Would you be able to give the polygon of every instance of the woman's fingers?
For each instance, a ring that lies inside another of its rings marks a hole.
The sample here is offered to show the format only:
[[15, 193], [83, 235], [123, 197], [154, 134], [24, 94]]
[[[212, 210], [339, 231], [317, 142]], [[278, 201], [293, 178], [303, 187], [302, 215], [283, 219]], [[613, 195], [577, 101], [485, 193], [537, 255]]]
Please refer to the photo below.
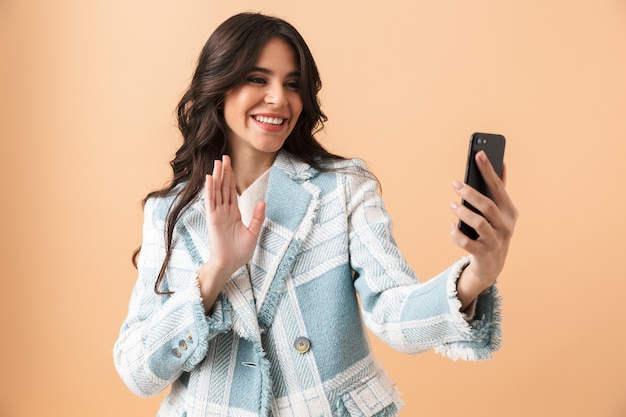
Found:
[[253, 215], [250, 223], [248, 227], [249, 232], [253, 234], [256, 238], [259, 236], [265, 217], [265, 213], [266, 203], [263, 201], [259, 201], [256, 205], [253, 211]]
[[[453, 187], [459, 196], [480, 211], [490, 226], [507, 234], [512, 233], [512, 226], [515, 222], [517, 218], [517, 211], [509, 195], [506, 190], [504, 183], [506, 179], [506, 168], [503, 164], [503, 178], [501, 179], [496, 173], [484, 152], [479, 152], [476, 156], [476, 162], [485, 182], [489, 189], [492, 199], [484, 195], [468, 185], [457, 181], [453, 182]], [[472, 212], [463, 210], [456, 213], [462, 221], [473, 227], [482, 236], [480, 229], [484, 231], [488, 231], [485, 221]]]
[[503, 164], [502, 173], [502, 178], [499, 178], [483, 150], [476, 155], [476, 162], [483, 178], [488, 187], [494, 202], [498, 206], [500, 210], [511, 216], [516, 218], [517, 212], [509, 195], [506, 190], [506, 182], [507, 176], [505, 163]]
[[[494, 226], [486, 217], [471, 210], [464, 205], [454, 202], [450, 204], [450, 209], [457, 218], [467, 225], [473, 228], [477, 232], [480, 237], [480, 242], [492, 239], [495, 232]], [[475, 241], [467, 236], [457, 227], [453, 230], [454, 234], [453, 237], [456, 243], [464, 249], [468, 249]]]
[[232, 177], [232, 170], [229, 157], [224, 154], [221, 165], [222, 169], [221, 178], [222, 179], [221, 186], [221, 193], [222, 199], [224, 204], [229, 205], [231, 202], [231, 193], [230, 189]]
[[235, 185], [235, 179], [230, 157], [224, 155], [222, 160], [215, 160], [212, 174], [206, 176], [205, 192], [206, 200], [211, 203], [206, 207], [214, 209], [222, 205], [228, 206], [237, 202], [237, 195]]
[[205, 179], [205, 208], [207, 212], [213, 211], [215, 209], [214, 192], [213, 176], [206, 174]]
[[212, 176], [213, 180], [213, 185], [212, 189], [213, 193], [213, 206], [214, 208], [222, 204], [223, 200], [222, 193], [221, 188], [222, 190], [222, 178], [223, 168], [221, 160], [215, 160], [214, 164]]
[[223, 173], [225, 181], [228, 181], [224, 188], [224, 192], [225, 200], [227, 197], [229, 204], [237, 204], [237, 193], [235, 185], [235, 179], [234, 172], [232, 168], [232, 163], [231, 158], [227, 155], [223, 155], [223, 161], [224, 171]]
[[501, 196], [507, 203], [500, 206], [494, 201], [472, 188], [471, 186], [455, 181], [454, 188], [459, 197], [468, 202], [478, 210], [481, 214], [476, 213], [463, 205], [455, 203], [451, 206], [453, 212], [459, 219], [476, 230], [482, 241], [496, 233], [502, 234], [505, 237], [511, 236], [513, 230], [513, 226], [517, 217], [516, 211], [512, 204], [506, 190]]

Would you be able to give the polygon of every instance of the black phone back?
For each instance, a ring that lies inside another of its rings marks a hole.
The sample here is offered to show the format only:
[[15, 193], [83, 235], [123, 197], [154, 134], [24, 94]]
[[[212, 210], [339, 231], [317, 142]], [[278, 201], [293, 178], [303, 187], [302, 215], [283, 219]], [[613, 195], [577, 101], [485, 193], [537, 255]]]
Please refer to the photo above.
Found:
[[[479, 133], [474, 133], [471, 137], [469, 147], [465, 177], [465, 183], [471, 186], [478, 191], [490, 198], [492, 198], [491, 194], [476, 164], [475, 157], [478, 152], [485, 151], [487, 156], [499, 177], [502, 177], [503, 162], [505, 146], [506, 141], [504, 136], [499, 134]], [[477, 239], [478, 235], [474, 229], [460, 221], [459, 226], [462, 231], [472, 239]], [[481, 214], [480, 211], [467, 202], [463, 201], [463, 204], [475, 212]]]

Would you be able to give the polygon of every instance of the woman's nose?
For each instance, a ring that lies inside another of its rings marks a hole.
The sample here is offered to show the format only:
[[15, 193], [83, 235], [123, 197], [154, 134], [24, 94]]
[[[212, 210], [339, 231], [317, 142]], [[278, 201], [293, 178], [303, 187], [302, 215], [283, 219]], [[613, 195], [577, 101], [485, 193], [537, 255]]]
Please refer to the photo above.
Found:
[[283, 106], [286, 102], [286, 98], [284, 90], [282, 85], [269, 85], [267, 89], [265, 97], [265, 103], [270, 104], [277, 106]]

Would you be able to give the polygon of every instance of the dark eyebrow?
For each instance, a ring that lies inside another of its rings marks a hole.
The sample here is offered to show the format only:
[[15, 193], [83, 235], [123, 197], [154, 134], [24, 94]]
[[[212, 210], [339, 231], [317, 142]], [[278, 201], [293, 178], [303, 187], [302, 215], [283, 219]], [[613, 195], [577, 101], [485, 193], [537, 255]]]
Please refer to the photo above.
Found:
[[[261, 67], [252, 67], [249, 72], [258, 72], [270, 75], [273, 73], [271, 70]], [[300, 72], [298, 71], [294, 71], [287, 74], [287, 78], [292, 77], [300, 77]]]

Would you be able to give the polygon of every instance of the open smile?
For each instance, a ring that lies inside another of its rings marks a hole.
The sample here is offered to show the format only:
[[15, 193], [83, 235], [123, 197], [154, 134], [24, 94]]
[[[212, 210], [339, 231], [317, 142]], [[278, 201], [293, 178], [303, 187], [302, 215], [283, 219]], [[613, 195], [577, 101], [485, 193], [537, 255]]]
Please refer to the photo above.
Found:
[[274, 125], [283, 125], [287, 120], [288, 119], [281, 118], [262, 116], [257, 116], [253, 116], [253, 118], [258, 122], [263, 124]]

